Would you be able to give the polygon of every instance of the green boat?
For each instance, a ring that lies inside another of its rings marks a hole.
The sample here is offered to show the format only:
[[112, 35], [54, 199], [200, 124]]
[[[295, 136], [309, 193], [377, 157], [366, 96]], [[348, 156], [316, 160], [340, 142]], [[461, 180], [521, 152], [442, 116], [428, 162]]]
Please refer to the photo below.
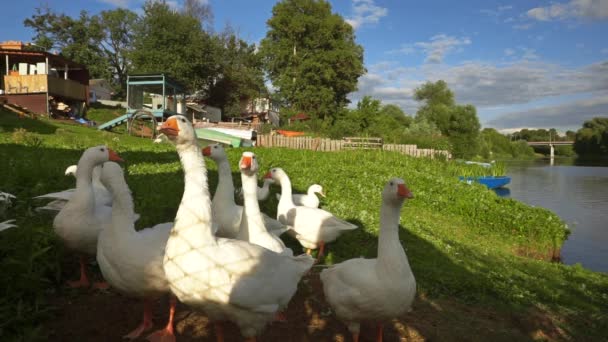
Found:
[[200, 140], [207, 144], [220, 143], [234, 147], [240, 147], [242, 144], [242, 139], [238, 137], [224, 133], [209, 129], [203, 128], [196, 128], [195, 131], [198, 138]]

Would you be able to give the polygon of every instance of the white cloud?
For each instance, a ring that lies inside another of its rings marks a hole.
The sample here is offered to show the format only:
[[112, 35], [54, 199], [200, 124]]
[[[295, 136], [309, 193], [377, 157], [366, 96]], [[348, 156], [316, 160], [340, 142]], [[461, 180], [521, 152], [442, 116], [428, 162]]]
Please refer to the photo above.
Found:
[[[354, 103], [367, 94], [387, 104], [396, 104], [408, 113], [414, 114], [420, 104], [413, 99], [414, 90], [427, 81], [445, 80], [450, 88], [455, 93], [457, 102], [476, 105], [482, 115], [485, 109], [515, 105], [522, 105], [541, 100], [566, 95], [585, 93], [608, 93], [608, 60], [576, 68], [569, 68], [556, 64], [546, 63], [535, 60], [526, 60], [520, 57], [515, 61], [499, 64], [480, 61], [470, 61], [454, 66], [428, 64], [418, 68], [404, 68], [395, 63], [385, 62], [367, 67], [369, 72], [359, 79], [358, 91], [349, 96]], [[522, 53], [523, 48], [518, 48], [515, 52]]]
[[605, 48], [601, 50], [601, 53], [604, 54], [608, 54], [608, 48]]
[[515, 54], [515, 50], [510, 48], [508, 48], [504, 50], [504, 54], [507, 56], [511, 56]]
[[430, 40], [426, 42], [419, 42], [402, 46], [399, 50], [394, 51], [390, 51], [390, 53], [399, 53], [410, 54], [421, 50], [426, 56], [425, 62], [428, 63], [437, 64], [442, 63], [444, 58], [449, 52], [458, 51], [458, 48], [467, 45], [471, 45], [471, 40], [467, 37], [459, 38], [443, 34], [439, 34], [430, 38]]
[[354, 29], [358, 29], [360, 27], [365, 24], [373, 24], [378, 23], [380, 19], [388, 14], [388, 9], [376, 5], [373, 0], [353, 0], [353, 17], [345, 19]]
[[479, 12], [485, 15], [492, 17], [498, 17], [502, 15], [505, 11], [510, 11], [513, 7], [514, 6], [507, 5], [505, 6], [500, 6], [495, 9], [481, 9]]
[[526, 15], [530, 18], [541, 21], [563, 20], [570, 18], [580, 18], [600, 20], [603, 19], [608, 19], [608, 1], [604, 0], [571, 0], [566, 3], [554, 3], [549, 6], [533, 8], [526, 12]]
[[502, 129], [510, 129], [523, 127], [534, 128], [545, 128], [550, 127], [576, 130], [581, 127], [582, 123], [595, 117], [608, 115], [608, 93], [588, 99], [566, 103], [561, 105], [539, 108], [523, 111], [504, 114], [495, 119], [489, 121], [486, 126]]

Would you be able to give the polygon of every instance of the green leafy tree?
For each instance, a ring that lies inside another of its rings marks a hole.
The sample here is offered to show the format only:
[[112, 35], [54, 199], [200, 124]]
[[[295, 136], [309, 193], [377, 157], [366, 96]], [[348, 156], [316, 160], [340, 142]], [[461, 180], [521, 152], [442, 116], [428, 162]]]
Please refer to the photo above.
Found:
[[48, 6], [43, 6], [35, 9], [35, 13], [31, 18], [25, 19], [24, 25], [33, 29], [35, 33], [34, 40], [36, 45], [43, 47], [46, 50], [58, 49], [62, 55], [71, 60], [87, 66], [92, 78], [110, 78], [111, 74], [111, 68], [108, 60], [104, 57], [101, 42], [104, 37], [104, 28], [99, 20], [93, 17], [90, 17], [86, 11], [82, 11], [78, 18], [73, 18], [63, 14], [54, 13]]
[[135, 13], [125, 9], [118, 9], [107, 11], [103, 11], [98, 15], [90, 16], [83, 11], [77, 19], [72, 18], [63, 14], [56, 14], [47, 5], [36, 9], [36, 13], [24, 22], [25, 26], [33, 28], [36, 33], [34, 39], [37, 45], [44, 47], [46, 50], [57, 49], [61, 51], [62, 55], [87, 66], [93, 78], [105, 78], [115, 82], [119, 86], [116, 88], [124, 90], [126, 83], [126, 78], [131, 64], [128, 56], [133, 39], [133, 28], [139, 18]]
[[331, 5], [325, 0], [282, 0], [273, 7], [272, 16], [267, 22], [268, 28], [266, 36], [261, 43], [260, 50], [268, 76], [276, 90], [277, 98], [287, 105], [319, 118], [335, 117], [338, 110], [348, 104], [347, 95], [356, 90], [357, 80], [365, 71], [363, 63], [363, 48], [355, 42], [353, 28], [339, 15], [332, 13]]
[[428, 82], [415, 90], [415, 100], [426, 102], [419, 109], [416, 116], [418, 120], [425, 120], [434, 123], [441, 133], [449, 138], [453, 151], [454, 156], [464, 158], [468, 158], [477, 155], [480, 146], [479, 135], [480, 124], [476, 112], [476, 108], [471, 105], [457, 105], [454, 100], [454, 95], [445, 81], [441, 80], [435, 82]]
[[593, 156], [608, 157], [608, 118], [604, 117], [597, 117], [584, 122], [583, 127], [576, 132], [574, 145], [574, 149], [579, 156], [585, 156], [583, 157]]
[[486, 128], [481, 131], [481, 140], [480, 155], [484, 158], [488, 159], [500, 157], [509, 158], [520, 158], [524, 157], [526, 158], [534, 156], [534, 150], [523, 141], [512, 141], [511, 137], [500, 133], [493, 128]]
[[393, 104], [389, 104], [383, 106], [380, 111], [380, 114], [394, 118], [397, 121], [402, 125], [406, 127], [409, 127], [413, 120], [413, 118], [407, 115], [399, 106]]
[[199, 18], [172, 10], [167, 3], [149, 0], [143, 6], [144, 15], [136, 27], [131, 56], [134, 71], [143, 73], [158, 72], [165, 72], [182, 82], [194, 90], [208, 90], [218, 72], [219, 58], [219, 47], [212, 37], [203, 30]]
[[224, 34], [217, 38], [221, 48], [221, 57], [219, 63], [219, 72], [210, 88], [207, 100], [209, 104], [222, 108], [223, 112], [226, 116], [240, 116], [242, 109], [242, 103], [250, 99], [266, 95], [267, 91], [264, 82], [264, 77], [260, 55], [256, 53], [256, 46], [239, 39], [232, 31], [228, 30]]
[[114, 10], [106, 11], [102, 11], [95, 19], [103, 29], [103, 35], [101, 41], [100, 48], [107, 62], [111, 66], [112, 80], [118, 84], [119, 96], [122, 98], [126, 89], [126, 80], [131, 68], [131, 61], [129, 57], [133, 43], [134, 38], [133, 29], [137, 25], [139, 18], [135, 13], [126, 9], [119, 8]]
[[454, 155], [464, 158], [470, 158], [478, 154], [480, 142], [479, 137], [480, 124], [476, 112], [476, 108], [471, 105], [457, 105], [452, 108], [449, 123], [446, 134], [451, 142], [453, 149], [452, 151]]

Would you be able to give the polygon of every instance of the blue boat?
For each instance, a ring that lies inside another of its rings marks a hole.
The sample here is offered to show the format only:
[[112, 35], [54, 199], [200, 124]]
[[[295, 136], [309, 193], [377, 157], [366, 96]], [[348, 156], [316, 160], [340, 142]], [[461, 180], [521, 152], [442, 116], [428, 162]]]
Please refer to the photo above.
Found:
[[510, 183], [512, 177], [506, 176], [491, 176], [469, 177], [465, 177], [461, 176], [459, 179], [468, 183], [476, 182], [484, 185], [490, 189], [500, 188]]

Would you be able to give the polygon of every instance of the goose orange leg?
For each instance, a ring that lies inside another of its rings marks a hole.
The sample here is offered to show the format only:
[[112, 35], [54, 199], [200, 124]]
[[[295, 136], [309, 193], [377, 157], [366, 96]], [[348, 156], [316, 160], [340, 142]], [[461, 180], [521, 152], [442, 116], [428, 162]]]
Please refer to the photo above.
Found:
[[176, 298], [170, 295], [169, 306], [169, 317], [168, 322], [165, 328], [157, 331], [149, 335], [147, 338], [150, 342], [175, 342], [174, 327], [174, 318], [176, 302]]
[[319, 251], [317, 255], [316, 262], [320, 262], [319, 261], [323, 256], [324, 254], [325, 244], [322, 240], [319, 244]]
[[153, 302], [149, 299], [144, 299], [144, 309], [143, 318], [141, 324], [131, 332], [124, 336], [124, 338], [131, 339], [135, 339], [139, 337], [143, 332], [153, 327], [152, 316], [152, 308]]
[[216, 337], [216, 342], [224, 342], [224, 336], [222, 322], [214, 322], [214, 326]]
[[383, 340], [383, 325], [380, 323], [378, 323], [377, 326], [376, 338], [376, 342], [382, 342]]
[[79, 259], [80, 267], [80, 279], [76, 281], [68, 281], [67, 285], [73, 288], [87, 287], [91, 284], [87, 276], [86, 272], [85, 257], [80, 255]]

